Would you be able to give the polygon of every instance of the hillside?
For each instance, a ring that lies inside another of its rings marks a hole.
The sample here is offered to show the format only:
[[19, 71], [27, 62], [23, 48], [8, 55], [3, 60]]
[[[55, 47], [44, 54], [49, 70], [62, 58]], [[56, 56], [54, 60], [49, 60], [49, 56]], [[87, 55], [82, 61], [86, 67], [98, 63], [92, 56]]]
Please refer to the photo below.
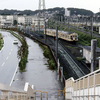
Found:
[[[18, 10], [13, 10], [3, 9], [5, 10], [0, 10], [0, 15], [10, 15], [17, 14], [21, 15], [25, 14], [28, 15], [33, 15], [38, 13], [38, 10], [33, 11], [31, 10], [26, 10], [22, 11]], [[71, 11], [71, 15], [75, 15], [73, 14], [78, 15], [80, 15], [78, 14], [83, 15], [93, 15], [93, 12], [89, 10], [76, 8], [69, 8], [67, 9]], [[56, 11], [61, 14], [64, 14], [65, 12], [65, 10], [66, 9], [57, 7], [55, 8], [46, 9], [46, 11], [50, 14], [54, 13]]]

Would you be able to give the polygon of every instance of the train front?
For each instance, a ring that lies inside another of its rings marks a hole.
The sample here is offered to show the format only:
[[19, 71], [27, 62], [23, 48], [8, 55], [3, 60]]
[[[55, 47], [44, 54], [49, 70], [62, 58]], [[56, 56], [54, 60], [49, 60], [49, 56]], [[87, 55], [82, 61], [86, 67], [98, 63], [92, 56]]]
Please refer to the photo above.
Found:
[[71, 41], [78, 41], [78, 34], [76, 33], [72, 33], [70, 37], [71, 37]]

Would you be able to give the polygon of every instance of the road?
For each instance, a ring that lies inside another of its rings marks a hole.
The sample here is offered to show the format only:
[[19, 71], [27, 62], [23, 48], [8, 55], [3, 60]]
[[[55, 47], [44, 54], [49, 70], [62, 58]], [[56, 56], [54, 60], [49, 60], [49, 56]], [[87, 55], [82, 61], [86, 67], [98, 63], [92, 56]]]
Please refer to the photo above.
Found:
[[[18, 64], [17, 52], [18, 50], [18, 45], [13, 44], [13, 42], [16, 38], [13, 36], [8, 32], [0, 31], [1, 35], [2, 34], [4, 41], [4, 45], [0, 52], [0, 83], [6, 84], [7, 85], [11, 85], [13, 80], [12, 78], [13, 78], [16, 68], [17, 70]], [[20, 42], [19, 43], [20, 45]]]

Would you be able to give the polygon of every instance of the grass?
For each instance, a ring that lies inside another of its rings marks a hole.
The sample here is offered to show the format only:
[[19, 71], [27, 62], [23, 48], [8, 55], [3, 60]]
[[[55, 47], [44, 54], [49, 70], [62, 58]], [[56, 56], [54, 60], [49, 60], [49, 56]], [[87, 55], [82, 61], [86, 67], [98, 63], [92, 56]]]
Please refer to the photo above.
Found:
[[3, 38], [0, 32], [0, 51], [2, 49], [4, 42]]
[[81, 57], [77, 57], [77, 60], [80, 61], [82, 60]]
[[74, 47], [68, 46], [65, 47], [69, 48], [73, 48]]

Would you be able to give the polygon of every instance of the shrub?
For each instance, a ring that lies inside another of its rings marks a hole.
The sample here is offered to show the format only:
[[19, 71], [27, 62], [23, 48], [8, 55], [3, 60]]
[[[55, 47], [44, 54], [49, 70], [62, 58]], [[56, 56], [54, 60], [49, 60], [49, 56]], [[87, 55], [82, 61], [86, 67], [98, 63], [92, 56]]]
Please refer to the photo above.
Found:
[[49, 62], [48, 62], [51, 69], [55, 69], [55, 64], [53, 60], [49, 60]]

